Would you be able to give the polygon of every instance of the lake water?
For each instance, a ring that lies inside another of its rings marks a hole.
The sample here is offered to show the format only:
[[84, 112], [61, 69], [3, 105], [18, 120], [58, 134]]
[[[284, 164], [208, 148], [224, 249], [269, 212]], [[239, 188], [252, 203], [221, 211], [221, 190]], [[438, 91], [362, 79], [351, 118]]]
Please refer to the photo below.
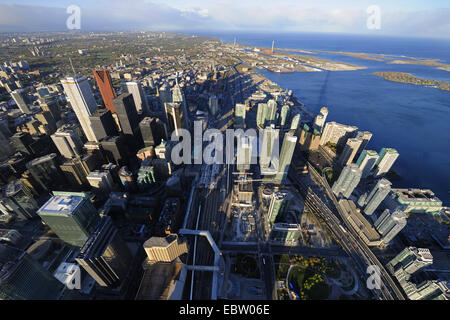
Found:
[[[367, 67], [366, 69], [356, 71], [322, 72], [298, 72], [287, 74], [278, 74], [263, 70], [259, 72], [285, 89], [291, 89], [295, 96], [311, 110], [317, 113], [323, 105], [330, 109], [327, 120], [356, 126], [360, 129], [372, 132], [373, 136], [367, 148], [378, 151], [383, 147], [391, 147], [397, 149], [400, 155], [393, 167], [403, 179], [393, 182], [394, 187], [414, 187], [432, 189], [445, 205], [450, 205], [450, 92], [437, 89], [387, 81], [371, 74], [377, 71], [396, 71], [407, 72], [419, 77], [446, 81], [450, 81], [450, 72], [436, 69], [432, 67], [413, 65], [398, 65], [331, 54], [321, 54], [317, 56], [332, 60], [346, 62]], [[225, 42], [233, 42], [235, 36], [238, 43], [254, 46], [271, 47], [274, 38], [276, 47], [281, 48], [376, 53], [423, 58], [441, 59], [443, 63], [450, 63], [450, 41], [446, 40], [401, 38], [370, 36], [311, 34], [213, 33], [201, 35], [213, 36]]]

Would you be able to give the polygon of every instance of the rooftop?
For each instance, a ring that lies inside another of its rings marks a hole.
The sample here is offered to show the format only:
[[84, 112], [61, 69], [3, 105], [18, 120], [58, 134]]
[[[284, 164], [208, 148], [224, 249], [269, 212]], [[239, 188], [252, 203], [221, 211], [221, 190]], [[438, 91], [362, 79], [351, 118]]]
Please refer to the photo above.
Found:
[[79, 205], [83, 202], [85, 198], [81, 196], [75, 195], [57, 195], [49, 199], [38, 211], [38, 213], [54, 214], [58, 214], [69, 215], [74, 213]]

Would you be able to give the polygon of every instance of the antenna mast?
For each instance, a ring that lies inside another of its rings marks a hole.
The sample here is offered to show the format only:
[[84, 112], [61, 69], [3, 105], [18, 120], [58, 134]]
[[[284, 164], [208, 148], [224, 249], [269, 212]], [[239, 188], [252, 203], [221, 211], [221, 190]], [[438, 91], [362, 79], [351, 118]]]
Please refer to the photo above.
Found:
[[74, 77], [76, 74], [72, 61], [70, 57], [69, 58], [70, 64], [73, 71], [73, 72]]

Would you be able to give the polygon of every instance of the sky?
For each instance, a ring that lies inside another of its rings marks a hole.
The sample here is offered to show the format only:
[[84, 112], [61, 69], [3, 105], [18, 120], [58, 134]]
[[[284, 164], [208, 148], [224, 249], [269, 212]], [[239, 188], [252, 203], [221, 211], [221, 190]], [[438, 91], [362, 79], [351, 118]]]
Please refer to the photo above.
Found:
[[[209, 31], [254, 31], [279, 33], [284, 32], [314, 32], [360, 34], [371, 34], [395, 36], [446, 38], [450, 40], [450, 1], [446, 0], [334, 0], [182, 0], [93, 0], [24, 0], [10, 1], [0, 0], [0, 32], [22, 32], [67, 31], [66, 21], [70, 15], [66, 11], [70, 5], [78, 5], [81, 11], [81, 31], [98, 31], [143, 30], [196, 32]], [[367, 28], [367, 20], [373, 18], [372, 13], [366, 10], [373, 5], [379, 6], [379, 29]]]

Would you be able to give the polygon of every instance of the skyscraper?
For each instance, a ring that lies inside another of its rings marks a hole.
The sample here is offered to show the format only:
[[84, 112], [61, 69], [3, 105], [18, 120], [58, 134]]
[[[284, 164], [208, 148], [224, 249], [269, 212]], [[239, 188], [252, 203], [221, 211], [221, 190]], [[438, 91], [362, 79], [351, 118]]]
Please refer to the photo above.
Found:
[[289, 132], [284, 135], [283, 144], [280, 153], [280, 158], [278, 172], [275, 177], [275, 181], [279, 183], [285, 182], [285, 180], [288, 174], [289, 169], [295, 149], [297, 141], [297, 137], [290, 132]]
[[59, 189], [64, 188], [66, 182], [62, 172], [56, 160], [57, 155], [53, 153], [34, 159], [26, 164], [27, 168], [37, 184], [38, 189], [45, 191], [50, 191]]
[[9, 215], [13, 214], [20, 220], [27, 220], [36, 217], [36, 212], [38, 209], [38, 205], [34, 198], [32, 193], [30, 189], [19, 179], [9, 183], [3, 188], [0, 200], [0, 209], [4, 214]]
[[131, 267], [132, 255], [126, 244], [119, 235], [117, 229], [112, 223], [111, 217], [106, 216], [101, 218], [93, 231], [83, 245], [76, 260], [100, 286], [107, 287], [116, 287], [125, 279]]
[[288, 127], [290, 123], [289, 124], [290, 112], [290, 108], [288, 105], [284, 105], [281, 109], [280, 121], [280, 125], [283, 129]]
[[0, 300], [54, 300], [58, 299], [64, 287], [54, 276], [37, 261], [24, 251], [8, 246], [0, 245]]
[[319, 130], [317, 131], [322, 132], [322, 130], [326, 121], [327, 116], [328, 114], [328, 110], [326, 107], [322, 107], [320, 110], [320, 114], [317, 115], [314, 120], [314, 129]]
[[372, 133], [368, 131], [358, 131], [356, 137], [357, 139], [361, 139], [362, 141], [362, 143], [357, 151], [356, 156], [359, 157], [359, 156], [365, 149], [370, 140], [372, 136]]
[[132, 94], [136, 108], [137, 112], [142, 112], [146, 114], [150, 111], [146, 95], [140, 83], [136, 82], [126, 82], [126, 88], [128, 93]]
[[265, 127], [269, 126], [273, 124], [274, 126], [276, 123], [276, 119], [277, 115], [278, 107], [276, 100], [272, 99], [273, 100], [269, 100], [267, 104], [264, 105], [264, 110], [265, 116], [264, 125]]
[[219, 98], [218, 100], [217, 96], [213, 95], [214, 96], [210, 96], [208, 103], [209, 109], [211, 113], [211, 114], [215, 116], [218, 112], [219, 108], [218, 104]]
[[360, 146], [363, 142], [363, 140], [361, 139], [355, 138], [352, 138], [348, 139], [344, 148], [344, 149], [341, 154], [338, 161], [340, 165], [345, 166], [351, 164]]
[[382, 178], [384, 179], [379, 180], [373, 189], [369, 194], [366, 200], [367, 205], [366, 205], [364, 209], [364, 213], [368, 215], [372, 215], [375, 210], [377, 209], [380, 204], [386, 197], [390, 191], [391, 189], [391, 184], [389, 180]]
[[181, 88], [177, 82], [172, 91], [172, 102], [177, 103], [179, 103], [183, 112], [183, 115], [186, 126], [186, 128], [189, 128], [190, 124], [190, 122], [187, 105], [186, 99], [183, 92]]
[[140, 123], [139, 125], [142, 137], [143, 137], [144, 145], [146, 147], [152, 146], [156, 146], [160, 144], [162, 140], [167, 140], [167, 130], [165, 125], [160, 119], [156, 118], [149, 117], [145, 117]]
[[334, 122], [327, 122], [321, 136], [320, 145], [324, 145], [328, 142], [333, 143], [337, 145], [344, 145], [348, 138], [353, 138], [356, 134], [358, 127], [345, 125]]
[[97, 141], [99, 141], [110, 136], [114, 136], [118, 135], [118, 131], [116, 123], [114, 119], [110, 110], [103, 109], [99, 109], [94, 113], [90, 117], [92, 128]]
[[86, 242], [88, 238], [94, 230], [100, 218], [99, 214], [90, 201], [88, 195], [83, 193], [74, 193], [54, 192], [54, 194], [37, 212], [41, 218], [55, 233], [63, 241], [71, 245], [79, 247], [83, 246]]
[[97, 141], [91, 126], [90, 117], [98, 108], [89, 83], [88, 79], [85, 77], [74, 76], [76, 77], [68, 77], [61, 82], [68, 99], [80, 123], [84, 133], [88, 141]]
[[270, 225], [274, 224], [278, 216], [280, 216], [284, 214], [287, 210], [290, 202], [290, 198], [288, 192], [284, 191], [273, 192], [267, 215], [267, 220]]
[[300, 113], [296, 113], [292, 118], [290, 125], [290, 130], [296, 130], [298, 129], [300, 125], [301, 117]]
[[114, 137], [109, 137], [101, 140], [101, 146], [107, 162], [114, 163], [117, 165], [122, 165], [128, 160], [129, 150], [122, 136], [112, 136]]
[[390, 170], [397, 158], [398, 158], [399, 154], [396, 149], [390, 148], [382, 148], [379, 154], [379, 157], [377, 161], [376, 166], [375, 176], [380, 176], [386, 173]]
[[81, 155], [83, 147], [83, 143], [78, 135], [75, 131], [61, 126], [55, 134], [51, 135], [51, 137], [54, 143], [61, 155], [68, 159]]
[[274, 129], [273, 127], [266, 127], [263, 132], [262, 140], [260, 137], [260, 159], [259, 164], [262, 169], [268, 168], [272, 164], [273, 167], [278, 168], [279, 160], [279, 131]]
[[252, 154], [252, 144], [249, 138], [245, 136], [241, 136], [239, 140], [239, 145], [237, 151], [237, 170], [241, 172], [244, 172], [249, 170], [251, 166]]
[[388, 209], [386, 209], [375, 222], [375, 227], [380, 234], [383, 235], [382, 241], [387, 245], [402, 229], [406, 226], [407, 222], [406, 216], [404, 212], [399, 210], [392, 212]]
[[53, 95], [49, 95], [39, 99], [39, 104], [42, 110], [48, 112], [50, 112], [55, 121], [59, 121], [61, 118], [60, 113], [60, 109], [57, 100], [57, 96]]
[[378, 154], [376, 151], [372, 150], [363, 150], [356, 163], [359, 167], [362, 172], [362, 178], [366, 178], [368, 176], [375, 165], [378, 159]]
[[359, 183], [361, 176], [361, 172], [356, 164], [350, 164], [343, 169], [337, 181], [333, 185], [332, 190], [335, 195], [338, 196], [341, 194], [348, 199], [356, 187]]
[[159, 262], [171, 262], [181, 255], [188, 252], [188, 250], [186, 241], [182, 241], [178, 238], [177, 234], [170, 234], [165, 237], [152, 237], [146, 241], [143, 245], [145, 251], [150, 261]]
[[19, 109], [25, 114], [31, 114], [30, 108], [31, 104], [31, 102], [27, 95], [25, 90], [23, 89], [18, 89], [11, 92], [11, 95]]
[[263, 128], [265, 127], [265, 120], [266, 114], [267, 104], [263, 103], [259, 103], [258, 105], [257, 112], [257, 119], [256, 117], [258, 127]]
[[400, 269], [411, 275], [423, 268], [433, 263], [433, 257], [429, 249], [412, 247], [408, 247], [403, 250], [393, 259], [388, 263], [388, 267], [395, 272]]
[[234, 128], [241, 128], [241, 129], [245, 128], [246, 108], [245, 104], [236, 104], [235, 107], [234, 122], [233, 120], [234, 126]]
[[122, 132], [125, 136], [128, 144], [136, 149], [140, 149], [143, 145], [142, 136], [139, 129], [139, 119], [134, 102], [132, 94], [126, 93], [127, 94], [122, 94], [113, 100], [114, 107], [118, 116]]
[[182, 107], [180, 103], [166, 103], [165, 108], [169, 133], [170, 136], [174, 130], [177, 136], [178, 134], [179, 136], [179, 130], [182, 129], [188, 129], [187, 124], [185, 116]]
[[116, 95], [109, 72], [108, 70], [93, 70], [94, 77], [99, 88], [105, 107], [113, 113], [115, 112], [114, 106], [112, 102], [113, 99], [116, 98]]

